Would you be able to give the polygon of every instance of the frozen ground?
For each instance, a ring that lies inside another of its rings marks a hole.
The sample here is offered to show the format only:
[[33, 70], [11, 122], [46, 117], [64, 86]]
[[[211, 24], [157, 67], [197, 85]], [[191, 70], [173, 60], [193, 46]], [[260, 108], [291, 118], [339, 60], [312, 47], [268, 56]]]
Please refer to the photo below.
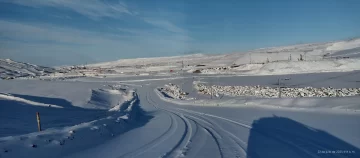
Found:
[[[331, 100], [320, 98], [324, 100], [304, 99], [291, 100], [287, 99], [269, 99], [235, 98], [236, 102], [231, 98], [211, 99], [207, 96], [200, 95], [192, 88], [194, 80], [214, 80], [214, 77], [198, 78], [189, 77], [170, 80], [185, 92], [189, 92], [189, 97], [195, 97], [200, 104], [185, 100], [167, 98], [157, 93], [155, 89], [170, 83], [167, 78], [148, 79], [144, 77], [136, 77], [138, 81], [115, 79], [102, 82], [98, 80], [70, 81], [46, 81], [24, 80], [1, 81], [2, 94], [9, 94], [34, 102], [61, 106], [61, 108], [36, 106], [28, 103], [6, 98], [1, 99], [1, 121], [9, 123], [1, 124], [2, 134], [0, 146], [2, 157], [22, 157], [26, 156], [47, 157], [340, 157], [358, 157], [360, 152], [360, 126], [359, 122], [360, 116], [358, 111], [349, 111], [349, 107], [333, 108], [337, 105], [350, 105], [354, 108], [359, 108], [358, 97], [346, 98]], [[37, 132], [35, 112], [39, 110], [42, 117], [44, 131]], [[241, 76], [225, 77], [233, 82], [242, 80]], [[39, 98], [46, 95], [51, 96], [58, 95], [58, 98]], [[332, 154], [321, 153], [328, 151], [343, 152]], [[134, 101], [132, 95], [139, 100]]]
[[[350, 97], [260, 98], [249, 96], [228, 96], [224, 95], [212, 96], [198, 93], [193, 83], [203, 83], [208, 86], [258, 86], [274, 88], [280, 87], [299, 88], [307, 87], [360, 88], [360, 78], [358, 52], [360, 40], [355, 40], [259, 49], [250, 52], [221, 55], [193, 55], [173, 57], [133, 59], [125, 59], [117, 61], [90, 65], [74, 66], [56, 68], [56, 72], [45, 76], [37, 75], [33, 78], [15, 76], [16, 80], [0, 80], [0, 158], [25, 157], [47, 158], [52, 157], [72, 157], [76, 158], [103, 157], [115, 158], [136, 157], [152, 158], [165, 157], [221, 157], [225, 158], [242, 157], [250, 158], [287, 157], [295, 158], [322, 157], [360, 157], [360, 95], [355, 95]], [[36, 112], [40, 113], [43, 131], [37, 132]], [[24, 71], [30, 66], [18, 67], [16, 63], [5, 70]], [[301, 53], [306, 61], [297, 61]], [[192, 73], [193, 70], [201, 70], [200, 73]]]

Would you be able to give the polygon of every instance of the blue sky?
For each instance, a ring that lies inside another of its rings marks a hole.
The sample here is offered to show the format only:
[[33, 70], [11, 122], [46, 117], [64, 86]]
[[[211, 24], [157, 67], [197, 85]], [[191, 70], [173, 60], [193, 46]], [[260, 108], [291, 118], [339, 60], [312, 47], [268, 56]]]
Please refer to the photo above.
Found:
[[314, 42], [321, 42], [344, 39], [360, 36], [360, 0], [354, 0], [228, 0], [224, 1], [214, 0], [199, 1], [191, 0], [182, 1], [178, 0], [91, 0], [0, 0], [0, 58], [6, 58], [48, 66], [80, 64], [115, 60], [127, 58], [166, 56], [182, 55], [189, 52], [216, 53], [240, 52], [252, 49], [265, 47]]

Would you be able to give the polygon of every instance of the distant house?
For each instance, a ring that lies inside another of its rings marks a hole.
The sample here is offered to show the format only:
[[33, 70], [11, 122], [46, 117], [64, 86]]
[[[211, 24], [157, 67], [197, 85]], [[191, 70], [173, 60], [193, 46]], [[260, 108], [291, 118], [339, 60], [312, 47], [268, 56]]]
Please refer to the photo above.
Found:
[[7, 76], [2, 78], [2, 79], [7, 80], [11, 80], [16, 78], [11, 76]]
[[201, 73], [201, 70], [196, 70], [194, 71], [192, 72], [194, 73]]

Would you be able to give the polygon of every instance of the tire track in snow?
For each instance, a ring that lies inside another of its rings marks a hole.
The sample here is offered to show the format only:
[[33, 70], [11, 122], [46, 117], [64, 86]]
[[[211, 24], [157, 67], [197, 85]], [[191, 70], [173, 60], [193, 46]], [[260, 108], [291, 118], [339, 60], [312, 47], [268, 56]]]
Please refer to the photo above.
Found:
[[[193, 116], [194, 119], [199, 118], [195, 116], [209, 117], [213, 118], [234, 124], [240, 127], [246, 128], [264, 136], [265, 136], [265, 138], [271, 139], [282, 144], [290, 150], [295, 152], [296, 153], [301, 153], [305, 155], [308, 157], [318, 158], [319, 156], [311, 150], [310, 151], [311, 147], [317, 147], [319, 150], [319, 146], [322, 146], [320, 149], [326, 148], [325, 147], [320, 144], [320, 145], [315, 142], [310, 142], [299, 143], [287, 140], [280, 137], [276, 135], [270, 134], [263, 131], [257, 129], [253, 129], [252, 126], [245, 123], [239, 122], [233, 120], [218, 116], [214, 115], [190, 110], [179, 108], [174, 108], [174, 111], [181, 113], [186, 112], [190, 114], [191, 115], [185, 115], [185, 117]], [[244, 144], [244, 141], [243, 141], [235, 136], [235, 135], [228, 131], [224, 130], [223, 132], [227, 133], [228, 138], [235, 139], [234, 143], [235, 143], [239, 146], [243, 146], [240, 144]], [[215, 137], [217, 136], [214, 133], [217, 131], [215, 129], [211, 129], [207, 127], [204, 126], [204, 129], [209, 132], [211, 132], [209, 134]], [[300, 136], [295, 134], [291, 133], [289, 133], [295, 137]], [[221, 148], [222, 156], [227, 157], [229, 157], [227, 155], [223, 154], [222, 150]], [[222, 139], [221, 137], [220, 139], [218, 139], [220, 147], [222, 145], [219, 140]], [[256, 154], [252, 156], [259, 157], [259, 156], [260, 155]], [[184, 112], [179, 112], [182, 111]]]
[[[214, 134], [212, 128], [210, 131], [210, 128], [208, 128], [201, 124], [197, 121], [194, 120], [196, 119], [188, 118], [190, 119], [200, 126], [201, 127], [202, 127], [204, 131], [208, 133], [214, 140], [218, 148], [220, 155], [221, 158], [225, 157], [223, 156], [223, 152], [219, 142], [220, 137], [219, 139], [218, 136]], [[192, 116], [187, 116], [190, 117]]]
[[[135, 157], [140, 155], [144, 153], [157, 146], [161, 143], [169, 138], [174, 134], [176, 130], [178, 125], [177, 126], [177, 122], [174, 117], [174, 116], [167, 113], [171, 120], [171, 123], [168, 129], [162, 134], [158, 137], [148, 143], [144, 145], [139, 148], [138, 148], [133, 151], [126, 153], [123, 155], [118, 158], [120, 158]], [[153, 104], [149, 101], [148, 99], [149, 104]], [[154, 105], [152, 105], [156, 107], [158, 106]]]
[[[190, 142], [192, 135], [192, 128], [190, 123], [188, 119], [183, 116], [183, 115], [173, 111], [158, 107], [155, 102], [150, 98], [152, 97], [148, 97], [150, 95], [147, 95], [148, 100], [149, 104], [150, 103], [158, 109], [165, 111], [166, 113], [174, 115], [178, 117], [184, 122], [185, 128], [184, 132], [182, 136], [175, 146], [169, 151], [162, 156], [165, 157], [174, 157], [185, 156], [184, 153], [185, 155], [188, 146], [191, 141]], [[185, 142], [185, 144], [181, 146], [182, 143]]]
[[209, 120], [202, 117], [197, 116], [199, 117], [188, 115], [186, 116], [191, 117], [194, 119], [196, 119], [203, 122], [205, 124], [207, 124], [205, 128], [208, 129], [210, 129], [209, 128], [214, 130], [220, 138], [218, 141], [219, 146], [224, 157], [246, 157], [246, 149], [238, 143], [235, 141], [234, 141], [232, 136], [236, 137], [238, 139], [237, 137], [232, 134], [230, 136], [229, 133], [232, 133], [224, 129], [218, 125]]
[[[247, 155], [247, 143], [242, 140], [232, 133], [230, 131], [226, 130], [214, 122], [212, 121], [209, 120], [211, 119], [206, 118], [203, 116], [199, 114], [197, 116], [203, 119], [205, 120], [203, 121], [207, 121], [210, 124], [214, 126], [216, 126], [225, 133], [241, 148], [242, 152], [241, 155], [242, 153], [241, 157], [246, 157]], [[257, 153], [253, 153], [255, 157], [259, 157]], [[243, 128], [245, 127], [243, 126], [239, 126]], [[197, 114], [192, 114], [195, 115]], [[232, 123], [234, 122], [229, 122]]]
[[[134, 157], [138, 156], [146, 152], [155, 147], [161, 143], [175, 133], [177, 127], [176, 123], [174, 123], [175, 118], [171, 115], [168, 116], [171, 118], [171, 124], [167, 130], [162, 134], [158, 137], [148, 143], [144, 145], [139, 148], [138, 148], [131, 152], [125, 154], [119, 157], [119, 158], [123, 158]], [[176, 127], [173, 127], [174, 126]]]
[[[184, 115], [185, 114], [178, 109], [171, 109], [160, 108], [167, 112], [172, 113], [183, 119], [183, 120], [185, 124], [189, 124], [188, 121], [184, 121], [188, 118], [195, 122], [195, 123], [199, 125], [208, 133], [210, 134], [215, 141], [218, 147], [219, 151], [221, 157], [236, 157], [245, 156], [246, 154], [246, 150], [240, 145], [236, 142], [231, 139], [230, 136], [227, 136], [219, 134], [219, 131], [215, 129], [215, 127], [219, 128], [219, 126], [216, 126], [210, 122], [200, 118], [195, 115], [197, 114], [189, 113], [193, 115], [190, 115], [186, 114], [185, 118], [180, 114]], [[202, 121], [208, 124], [209, 125], [202, 124], [197, 121], [194, 120], [196, 119]], [[175, 155], [167, 154], [165, 156], [173, 157], [177, 157], [180, 155]], [[225, 142], [232, 142], [234, 143], [230, 145]], [[153, 102], [153, 104], [157, 104], [150, 98], [151, 102]], [[179, 142], [180, 142], [184, 141], [183, 140], [182, 138]], [[182, 148], [184, 149], [187, 145], [186, 145]], [[225, 138], [228, 140], [224, 141], [224, 139]], [[192, 117], [193, 119], [189, 118]], [[173, 149], [172, 151], [169, 152], [173, 152]], [[223, 130], [225, 129], [220, 129]], [[190, 135], [192, 134], [187, 134]], [[238, 147], [233, 147], [236, 146]]]
[[176, 108], [176, 109], [190, 113], [200, 115], [200, 116], [202, 115], [211, 117], [227, 121], [228, 122], [230, 122], [237, 125], [241, 126], [245, 128], [252, 129], [251, 125], [246, 125], [248, 124], [238, 122], [222, 117], [210, 114], [198, 112], [190, 110], [178, 108]]
[[[189, 119], [194, 125], [195, 129], [195, 133], [194, 131], [193, 134], [190, 141], [191, 141], [188, 145], [188, 149], [189, 151], [187, 155], [189, 156], [191, 155], [195, 155], [194, 158], [203, 146], [204, 148], [205, 143], [208, 139], [209, 138], [206, 134], [205, 132], [206, 132], [197, 122], [191, 119]], [[204, 130], [201, 130], [202, 129]], [[193, 142], [195, 143], [192, 143]]]
[[[181, 115], [174, 112], [168, 111], [176, 115], [182, 119], [185, 124], [185, 130], [181, 138], [178, 142], [169, 152], [165, 154], [165, 157], [174, 157], [185, 156], [187, 148], [187, 147], [191, 141], [190, 142], [192, 135], [192, 129], [191, 125], [188, 120], [188, 119]], [[182, 147], [181, 145], [184, 141], [185, 143]]]
[[227, 134], [227, 136], [231, 138], [234, 143], [236, 143], [239, 147], [241, 151], [240, 150], [241, 157], [245, 157], [247, 156], [246, 151], [247, 153], [246, 147], [247, 149], [247, 144], [242, 140], [234, 135], [234, 134], [218, 125], [218, 124], [208, 118], [202, 116], [198, 116], [198, 117], [203, 119], [203, 120], [208, 122], [210, 124], [219, 129], [223, 132]]
[[[271, 138], [277, 141], [293, 148], [292, 150], [298, 150], [302, 152], [307, 155], [309, 156], [307, 157], [319, 158], [319, 156], [307, 150], [309, 147], [309, 145], [315, 146], [315, 147], [319, 148], [319, 146], [312, 143], [306, 142], [306, 144], [302, 144], [301, 146], [292, 142], [288, 141], [278, 137], [279, 136], [270, 135], [266, 133], [265, 133], [258, 130], [254, 131], [266, 137]], [[190, 113], [197, 114], [201, 116], [208, 116], [230, 122], [239, 126], [244, 127], [249, 129], [253, 129], [252, 128], [251, 126], [244, 123], [237, 122], [226, 118], [210, 114], [198, 112], [190, 110], [178, 108], [176, 109], [181, 110]], [[298, 136], [288, 132], [286, 133], [293, 135], [294, 137]], [[307, 148], [303, 148], [302, 146], [306, 147]], [[284, 132], [283, 130], [282, 132]], [[323, 146], [322, 148], [324, 148]]]

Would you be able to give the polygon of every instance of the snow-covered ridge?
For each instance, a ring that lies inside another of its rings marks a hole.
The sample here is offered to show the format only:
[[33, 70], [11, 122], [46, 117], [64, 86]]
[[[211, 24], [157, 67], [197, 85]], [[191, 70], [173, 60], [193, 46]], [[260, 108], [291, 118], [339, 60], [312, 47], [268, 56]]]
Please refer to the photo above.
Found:
[[180, 62], [184, 60], [198, 60], [202, 58], [203, 57], [207, 57], [210, 55], [198, 54], [193, 54], [191, 55], [178, 56], [162, 57], [143, 58], [127, 59], [122, 59], [115, 61], [105, 62], [93, 64], [85, 65], [88, 67], [101, 67], [101, 68], [121, 66], [144, 65], [150, 64], [155, 65], [168, 65], [170, 61], [172, 63]]
[[360, 47], [360, 39], [352, 39], [354, 40], [345, 41], [337, 42], [328, 47], [327, 46], [327, 50], [337, 51], [338, 50], [342, 50], [351, 49], [355, 48]]
[[0, 59], [0, 78], [3, 79], [8, 79], [20, 77], [30, 77], [41, 76], [52, 73], [56, 71], [54, 68], [47, 67], [35, 65], [32, 64], [19, 62], [13, 61], [9, 59]]
[[251, 75], [278, 75], [283, 74], [306, 73], [331, 72], [342, 72], [358, 70], [360, 69], [360, 59], [327, 59], [329, 60], [311, 61], [284, 61], [264, 63], [249, 64], [245, 64], [233, 66], [219, 67], [213, 68], [193, 69], [187, 71], [190, 73], [215, 74], [228, 74]]
[[198, 54], [179, 56], [147, 58], [125, 59], [114, 61], [85, 65], [76, 69], [73, 73], [77, 72], [86, 76], [92, 76], [139, 75], [143, 74], [148, 75], [166, 75], [199, 72], [200, 70], [202, 74], [225, 74], [248, 75], [264, 75], [285, 74], [306, 73], [329, 72], [336, 72], [360, 70], [360, 39], [347, 40], [332, 42], [302, 44], [258, 49], [245, 52], [237, 52], [226, 54]]
[[238, 52], [227, 54], [196, 54], [180, 56], [146, 58], [124, 59], [113, 61], [84, 65], [60, 67], [56, 69], [34, 65], [26, 63], [16, 62], [9, 59], [0, 59], [0, 78], [6, 79], [20, 77], [26, 77], [43, 76], [42, 79], [51, 80], [68, 80], [73, 78], [86, 77], [104, 78], [109, 77], [124, 76], [147, 75], [166, 75], [200, 72], [203, 74], [225, 74], [248, 75], [263, 75], [286, 74], [306, 73], [351, 71], [360, 69], [360, 39], [347, 40], [332, 42], [303, 44], [278, 47], [265, 48], [253, 50], [245, 52]]

